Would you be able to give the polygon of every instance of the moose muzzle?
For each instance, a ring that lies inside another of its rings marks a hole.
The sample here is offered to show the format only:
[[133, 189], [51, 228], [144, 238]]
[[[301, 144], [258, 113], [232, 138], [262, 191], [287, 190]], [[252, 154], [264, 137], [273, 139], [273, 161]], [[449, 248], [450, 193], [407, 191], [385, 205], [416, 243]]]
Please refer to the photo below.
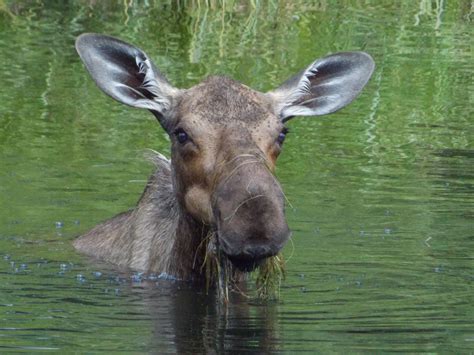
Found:
[[276, 255], [282, 248], [290, 236], [290, 232], [284, 214], [284, 197], [280, 186], [276, 179], [264, 164], [251, 158], [246, 160], [239, 160], [230, 175], [224, 177], [218, 185], [215, 193], [213, 209], [217, 224], [219, 246], [223, 252], [236, 267], [243, 271], [251, 271], [261, 263], [265, 258]]

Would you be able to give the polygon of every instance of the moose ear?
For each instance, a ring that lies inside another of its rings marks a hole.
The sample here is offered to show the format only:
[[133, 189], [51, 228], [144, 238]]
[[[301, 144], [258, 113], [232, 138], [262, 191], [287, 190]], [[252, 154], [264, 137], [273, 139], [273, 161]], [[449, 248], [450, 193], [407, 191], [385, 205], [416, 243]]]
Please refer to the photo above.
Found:
[[173, 87], [157, 69], [145, 53], [139, 49], [118, 39], [108, 36], [96, 34], [83, 34], [76, 39], [76, 49], [90, 74], [98, 86], [107, 94], [118, 101], [130, 106], [148, 109], [162, 122], [166, 114], [172, 107], [174, 99], [181, 91]]
[[370, 78], [375, 67], [373, 59], [367, 54], [363, 52], [342, 52], [318, 59], [305, 69], [285, 82], [277, 89], [267, 93], [274, 102], [276, 112], [284, 122], [295, 116], [325, 115], [337, 111], [348, 104], [357, 97]]

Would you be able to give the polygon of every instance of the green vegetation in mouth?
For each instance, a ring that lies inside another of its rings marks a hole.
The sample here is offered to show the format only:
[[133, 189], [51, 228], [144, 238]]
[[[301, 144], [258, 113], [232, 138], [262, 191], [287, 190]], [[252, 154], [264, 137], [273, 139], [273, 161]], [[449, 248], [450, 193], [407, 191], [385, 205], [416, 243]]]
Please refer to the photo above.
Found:
[[201, 245], [206, 248], [203, 261], [201, 267], [201, 272], [205, 276], [206, 291], [213, 287], [217, 287], [218, 298], [223, 302], [228, 302], [229, 298], [229, 290], [239, 293], [245, 297], [260, 300], [274, 300], [279, 299], [281, 283], [285, 277], [285, 259], [281, 253], [266, 259], [257, 268], [252, 274], [256, 285], [255, 296], [249, 295], [238, 288], [239, 277], [239, 273], [233, 268], [231, 263], [226, 257], [222, 256], [217, 244], [216, 232], [211, 231], [203, 240]]
[[258, 268], [256, 272], [256, 288], [257, 298], [261, 300], [268, 300], [279, 299], [281, 282], [285, 277], [285, 260], [282, 254], [280, 253], [272, 257], [267, 258]]

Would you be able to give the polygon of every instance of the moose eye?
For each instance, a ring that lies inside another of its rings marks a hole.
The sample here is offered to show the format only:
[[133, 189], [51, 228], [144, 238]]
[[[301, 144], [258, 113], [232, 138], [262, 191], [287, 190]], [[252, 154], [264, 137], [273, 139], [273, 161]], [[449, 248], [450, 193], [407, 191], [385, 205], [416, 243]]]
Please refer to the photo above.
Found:
[[280, 145], [282, 145], [285, 140], [286, 136], [288, 132], [288, 130], [289, 129], [285, 128], [279, 133], [277, 140], [277, 143]]
[[177, 128], [174, 133], [179, 143], [182, 144], [186, 143], [189, 139], [189, 137], [187, 133], [182, 129], [181, 128]]

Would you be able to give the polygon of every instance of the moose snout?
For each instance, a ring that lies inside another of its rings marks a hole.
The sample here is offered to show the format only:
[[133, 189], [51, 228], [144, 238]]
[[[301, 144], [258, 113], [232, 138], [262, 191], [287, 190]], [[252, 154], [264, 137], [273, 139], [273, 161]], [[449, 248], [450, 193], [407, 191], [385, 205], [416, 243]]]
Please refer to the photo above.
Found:
[[222, 183], [217, 188], [214, 209], [214, 214], [216, 218], [219, 243], [221, 249], [228, 258], [232, 261], [235, 266], [244, 271], [250, 271], [260, 264], [265, 258], [276, 255], [283, 247], [289, 238], [290, 232], [284, 213], [284, 201], [281, 188], [273, 176], [264, 168], [249, 166]]

